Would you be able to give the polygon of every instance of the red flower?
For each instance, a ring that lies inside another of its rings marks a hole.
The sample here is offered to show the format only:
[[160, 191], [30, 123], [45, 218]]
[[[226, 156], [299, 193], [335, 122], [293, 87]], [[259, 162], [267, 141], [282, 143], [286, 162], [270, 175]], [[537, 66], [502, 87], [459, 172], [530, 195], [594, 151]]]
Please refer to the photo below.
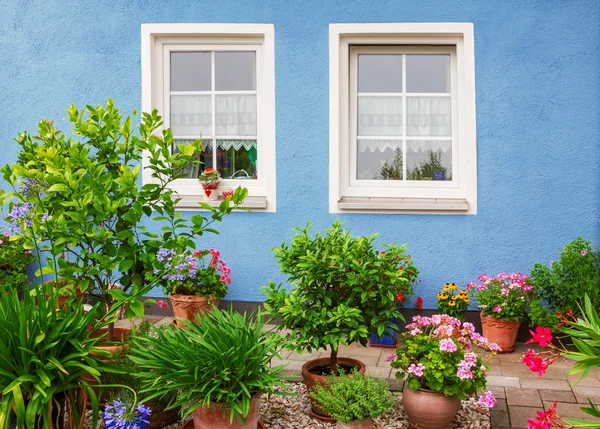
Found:
[[404, 268], [405, 267], [401, 266], [400, 265], [399, 270], [403, 270]]
[[540, 357], [532, 350], [528, 349], [525, 355], [522, 359], [522, 362], [528, 366], [530, 371], [538, 373], [539, 377], [542, 377], [549, 365], [545, 360]]
[[553, 423], [558, 417], [556, 413], [556, 408], [557, 402], [555, 401], [552, 406], [545, 412], [536, 412], [537, 416], [536, 419], [531, 418], [527, 420], [528, 424], [527, 429], [547, 429], [551, 428]]
[[380, 255], [384, 255], [387, 253], [384, 251], [379, 252], [382, 254]]
[[398, 302], [402, 302], [403, 300], [403, 295], [400, 291], [397, 295], [397, 298]]
[[416, 306], [417, 304], [417, 311], [422, 311], [423, 307], [423, 300], [421, 296], [417, 297]]
[[547, 343], [551, 341], [552, 337], [550, 328], [544, 328], [541, 326], [536, 326], [536, 332], [529, 331], [532, 336], [532, 339], [526, 342], [526, 344], [539, 343], [541, 347], [546, 347]]
[[90, 324], [87, 329], [89, 331], [90, 331], [94, 328], [93, 324]]

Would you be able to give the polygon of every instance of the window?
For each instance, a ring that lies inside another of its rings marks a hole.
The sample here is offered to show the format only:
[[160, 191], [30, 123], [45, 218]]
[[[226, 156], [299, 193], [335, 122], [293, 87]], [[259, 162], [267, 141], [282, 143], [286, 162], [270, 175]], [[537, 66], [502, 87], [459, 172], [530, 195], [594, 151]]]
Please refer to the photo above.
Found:
[[330, 212], [369, 212], [476, 213], [477, 205], [473, 38], [472, 25], [456, 23], [413, 23], [409, 24], [331, 24], [330, 32]]
[[[174, 188], [182, 199], [180, 208], [197, 208], [197, 202], [203, 199], [202, 187], [196, 177], [206, 168], [216, 168], [222, 176], [221, 187], [245, 186], [250, 192], [244, 206], [265, 211], [276, 211], [275, 192], [274, 63], [274, 27], [268, 24], [143, 24], [142, 29], [142, 51], [143, 111], [158, 109], [163, 117], [165, 127], [171, 128], [176, 144], [187, 143], [202, 136], [203, 149], [200, 155], [201, 165], [189, 167], [186, 172], [187, 178], [175, 181]], [[143, 178], [150, 182], [150, 177]]]

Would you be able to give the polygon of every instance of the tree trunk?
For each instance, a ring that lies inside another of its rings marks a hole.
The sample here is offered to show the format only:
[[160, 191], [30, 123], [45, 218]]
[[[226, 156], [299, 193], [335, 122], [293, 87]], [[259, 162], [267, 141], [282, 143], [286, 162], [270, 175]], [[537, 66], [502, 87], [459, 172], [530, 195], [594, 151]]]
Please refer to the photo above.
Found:
[[332, 348], [332, 351], [330, 357], [330, 374], [333, 375], [338, 375], [337, 358], [338, 351]]

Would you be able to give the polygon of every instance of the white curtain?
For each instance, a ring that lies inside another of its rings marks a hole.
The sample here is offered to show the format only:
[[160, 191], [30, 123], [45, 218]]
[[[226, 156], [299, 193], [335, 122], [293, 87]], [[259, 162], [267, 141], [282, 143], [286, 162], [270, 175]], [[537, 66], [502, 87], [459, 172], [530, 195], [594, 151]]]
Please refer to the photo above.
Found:
[[401, 136], [403, 132], [403, 117], [402, 119], [403, 111], [402, 97], [370, 96], [358, 96], [358, 136]]
[[189, 136], [212, 135], [212, 99], [210, 95], [171, 95], [171, 130], [175, 136]]
[[451, 136], [452, 132], [451, 126], [452, 122], [451, 117], [451, 101], [450, 97], [409, 97], [407, 99], [407, 136]]
[[256, 95], [217, 95], [216, 100], [216, 134], [226, 136], [226, 135], [237, 136], [256, 136], [257, 132], [257, 110]]

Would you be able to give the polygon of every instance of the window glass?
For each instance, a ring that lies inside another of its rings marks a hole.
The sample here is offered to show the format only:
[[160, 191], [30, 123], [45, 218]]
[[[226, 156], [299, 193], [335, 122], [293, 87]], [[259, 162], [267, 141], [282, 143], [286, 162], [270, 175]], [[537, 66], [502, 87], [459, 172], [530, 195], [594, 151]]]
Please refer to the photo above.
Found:
[[211, 87], [211, 52], [171, 52], [170, 65], [170, 81], [171, 91], [210, 91]]

